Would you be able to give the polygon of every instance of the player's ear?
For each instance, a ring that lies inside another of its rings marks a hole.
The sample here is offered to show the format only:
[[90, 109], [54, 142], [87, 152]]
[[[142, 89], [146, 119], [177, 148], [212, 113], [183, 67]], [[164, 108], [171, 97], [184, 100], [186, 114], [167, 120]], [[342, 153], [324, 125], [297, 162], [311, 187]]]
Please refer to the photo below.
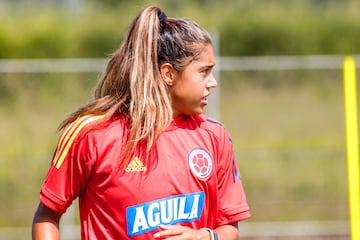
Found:
[[172, 65], [173, 64], [167, 63], [163, 63], [160, 67], [160, 73], [163, 80], [168, 86], [172, 86], [174, 81], [175, 75], [175, 70]]

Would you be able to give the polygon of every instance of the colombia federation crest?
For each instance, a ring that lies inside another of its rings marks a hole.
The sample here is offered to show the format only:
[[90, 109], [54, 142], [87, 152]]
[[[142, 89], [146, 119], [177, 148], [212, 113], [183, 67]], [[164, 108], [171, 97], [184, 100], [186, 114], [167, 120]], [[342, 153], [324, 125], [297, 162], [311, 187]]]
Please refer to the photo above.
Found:
[[191, 170], [193, 174], [197, 177], [201, 179], [204, 179], [208, 177], [212, 173], [213, 167], [213, 161], [209, 153], [206, 151], [202, 149], [195, 149], [190, 152], [190, 153], [188, 157], [188, 163]]

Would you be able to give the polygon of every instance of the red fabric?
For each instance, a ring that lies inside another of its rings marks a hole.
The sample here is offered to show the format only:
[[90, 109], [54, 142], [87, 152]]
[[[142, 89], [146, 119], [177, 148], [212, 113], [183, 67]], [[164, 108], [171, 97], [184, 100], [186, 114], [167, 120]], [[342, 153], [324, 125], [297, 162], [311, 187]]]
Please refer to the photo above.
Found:
[[58, 147], [54, 155], [53, 163], [42, 186], [40, 195], [42, 203], [56, 211], [64, 213], [75, 198], [79, 198], [82, 239], [152, 239], [158, 224], [179, 224], [199, 228], [205, 227], [212, 228], [222, 225], [239, 221], [250, 217], [249, 209], [234, 156], [232, 143], [229, 135], [222, 125], [215, 121], [207, 119], [203, 116], [182, 116], [173, 120], [171, 126], [162, 134], [157, 143], [151, 160], [142, 159], [135, 153], [127, 168], [119, 168], [120, 156], [126, 137], [127, 122], [120, 117], [115, 117], [93, 127], [99, 119], [82, 119], [86, 124], [71, 125], [72, 131], [66, 130], [60, 138]]

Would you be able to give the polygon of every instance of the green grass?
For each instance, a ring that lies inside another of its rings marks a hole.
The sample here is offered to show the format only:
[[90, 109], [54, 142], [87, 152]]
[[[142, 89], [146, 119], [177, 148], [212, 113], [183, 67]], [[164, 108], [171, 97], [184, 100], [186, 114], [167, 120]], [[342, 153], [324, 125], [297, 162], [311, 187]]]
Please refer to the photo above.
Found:
[[58, 135], [57, 130], [59, 123], [72, 111], [78, 106], [86, 102], [89, 97], [97, 76], [93, 74], [11, 74], [1, 76], [1, 91], [6, 92], [6, 97], [0, 98], [0, 113], [1, 117], [0, 138], [0, 201], [4, 203], [1, 208], [0, 226], [17, 225], [28, 225], [31, 221], [32, 215], [38, 202], [40, 186], [50, 164], [53, 151], [56, 145]]
[[[232, 135], [237, 159], [253, 217], [251, 221], [274, 220], [342, 220], [348, 218], [344, 119], [341, 71], [266, 71], [264, 72], [222, 73], [220, 86], [221, 92], [221, 120]], [[0, 76], [0, 112], [1, 116], [0, 137], [0, 198], [1, 204], [0, 226], [20, 226], [29, 225], [38, 200], [40, 186], [49, 166], [58, 135], [56, 131], [59, 123], [69, 113], [88, 100], [98, 74], [9, 74]]]
[[343, 97], [343, 91], [340, 71], [300, 71], [295, 74], [291, 71], [285, 71], [280, 74], [276, 72], [251, 72], [241, 75], [223, 74], [221, 83], [222, 91], [222, 119], [232, 135], [234, 140], [236, 153], [249, 201], [255, 220], [326, 220], [347, 219], [348, 215], [347, 202], [347, 186]]

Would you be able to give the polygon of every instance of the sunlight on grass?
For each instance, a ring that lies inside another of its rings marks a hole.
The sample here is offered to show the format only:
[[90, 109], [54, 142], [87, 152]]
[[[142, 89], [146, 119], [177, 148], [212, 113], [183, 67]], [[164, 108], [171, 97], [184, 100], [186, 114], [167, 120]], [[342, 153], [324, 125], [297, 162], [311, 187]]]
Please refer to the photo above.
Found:
[[[221, 92], [221, 101], [220, 106], [221, 120], [232, 135], [237, 159], [253, 216], [251, 221], [268, 220], [341, 220], [347, 218], [347, 196], [342, 81], [338, 72], [326, 72], [316, 71], [311, 73], [275, 72], [222, 73], [220, 86]], [[59, 124], [67, 115], [89, 99], [98, 74], [30, 74], [18, 75], [7, 74], [0, 83], [4, 98], [0, 98], [2, 122], [0, 134], [0, 200], [4, 203], [0, 210], [6, 218], [0, 218], [0, 225], [26, 225], [30, 222], [38, 200], [40, 185], [50, 163], [58, 135], [57, 128]]]

